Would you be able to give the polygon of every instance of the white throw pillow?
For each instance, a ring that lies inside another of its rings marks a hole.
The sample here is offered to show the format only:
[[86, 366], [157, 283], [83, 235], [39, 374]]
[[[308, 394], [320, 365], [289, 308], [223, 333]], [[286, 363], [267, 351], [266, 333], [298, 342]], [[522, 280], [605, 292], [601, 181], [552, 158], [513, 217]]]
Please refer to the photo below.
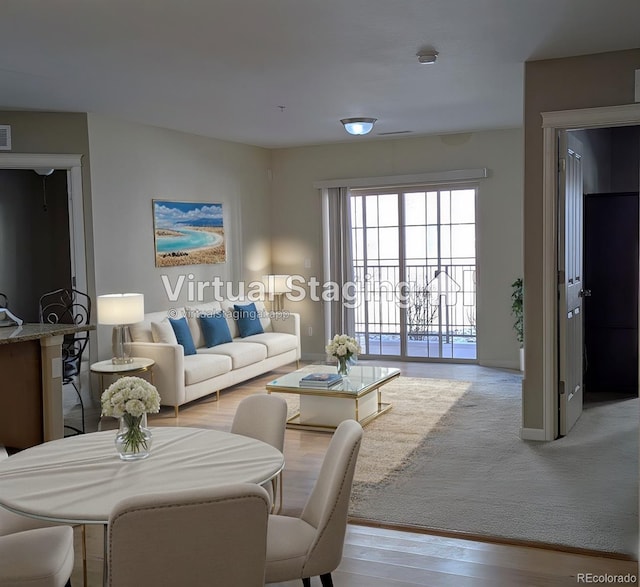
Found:
[[156, 343], [178, 344], [174, 331], [168, 319], [165, 319], [160, 322], [151, 322], [151, 326], [153, 341]]

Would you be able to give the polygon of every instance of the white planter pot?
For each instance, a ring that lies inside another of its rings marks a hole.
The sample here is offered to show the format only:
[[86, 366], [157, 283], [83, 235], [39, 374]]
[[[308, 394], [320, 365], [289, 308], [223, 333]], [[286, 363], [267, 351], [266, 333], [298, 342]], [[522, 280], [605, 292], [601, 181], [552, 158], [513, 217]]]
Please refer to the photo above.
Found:
[[525, 368], [524, 359], [525, 361], [524, 353], [524, 349], [522, 346], [519, 350], [519, 355], [520, 371], [523, 372], [524, 372], [524, 366]]

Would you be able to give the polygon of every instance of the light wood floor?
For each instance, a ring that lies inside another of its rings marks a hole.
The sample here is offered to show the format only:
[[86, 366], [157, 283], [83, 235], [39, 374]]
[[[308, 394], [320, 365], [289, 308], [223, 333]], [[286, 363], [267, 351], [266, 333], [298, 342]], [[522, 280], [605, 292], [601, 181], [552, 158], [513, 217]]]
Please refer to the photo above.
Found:
[[[333, 574], [335, 587], [472, 587], [534, 587], [587, 584], [589, 572], [603, 583], [602, 575], [638, 575], [638, 563], [634, 561], [516, 545], [498, 544], [482, 541], [349, 524], [345, 544], [343, 562]], [[315, 481], [330, 438], [328, 433], [294, 430], [287, 430], [285, 435], [284, 514], [295, 515], [300, 512]], [[222, 392], [219, 401], [206, 398], [182, 407], [176, 419], [172, 408], [165, 408], [149, 419], [152, 426], [190, 426], [229, 430], [237, 404], [243, 397], [264, 390], [265, 383], [292, 369], [293, 365]], [[471, 380], [485, 380], [495, 376], [500, 371], [469, 365], [454, 365], [390, 362], [385, 364], [400, 367], [403, 375]], [[87, 530], [89, 585], [98, 587], [101, 583], [102, 565], [102, 529], [90, 526]], [[82, 584], [79, 529], [77, 529], [76, 569], [72, 579], [74, 587]], [[88, 409], [89, 430], [97, 428], [97, 409]], [[301, 582], [287, 582], [275, 587], [301, 586]], [[102, 429], [115, 425], [113, 420], [101, 422]], [[311, 585], [320, 586], [319, 578], [314, 578]]]

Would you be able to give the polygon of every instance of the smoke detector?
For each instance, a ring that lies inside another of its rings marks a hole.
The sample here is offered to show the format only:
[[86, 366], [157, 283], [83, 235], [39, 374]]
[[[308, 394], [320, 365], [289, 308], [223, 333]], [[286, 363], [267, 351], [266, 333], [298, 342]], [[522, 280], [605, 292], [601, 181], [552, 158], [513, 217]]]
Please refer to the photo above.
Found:
[[433, 64], [437, 61], [438, 52], [434, 50], [428, 49], [430, 50], [424, 50], [417, 53], [416, 55], [420, 64]]

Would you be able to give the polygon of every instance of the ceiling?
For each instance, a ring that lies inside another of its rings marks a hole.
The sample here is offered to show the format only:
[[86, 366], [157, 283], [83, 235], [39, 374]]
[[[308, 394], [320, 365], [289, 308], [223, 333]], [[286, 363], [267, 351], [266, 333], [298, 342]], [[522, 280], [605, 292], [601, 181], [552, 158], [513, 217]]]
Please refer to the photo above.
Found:
[[[3, 0], [0, 6], [0, 109], [91, 112], [231, 141], [273, 148], [398, 136], [450, 133], [520, 126], [522, 119], [524, 61], [620, 50], [640, 47], [640, 0], [322, 0]], [[377, 117], [375, 129], [368, 137], [348, 137], [338, 119], [355, 116]], [[435, 65], [419, 65], [415, 54], [423, 48], [434, 48], [440, 53]]]

